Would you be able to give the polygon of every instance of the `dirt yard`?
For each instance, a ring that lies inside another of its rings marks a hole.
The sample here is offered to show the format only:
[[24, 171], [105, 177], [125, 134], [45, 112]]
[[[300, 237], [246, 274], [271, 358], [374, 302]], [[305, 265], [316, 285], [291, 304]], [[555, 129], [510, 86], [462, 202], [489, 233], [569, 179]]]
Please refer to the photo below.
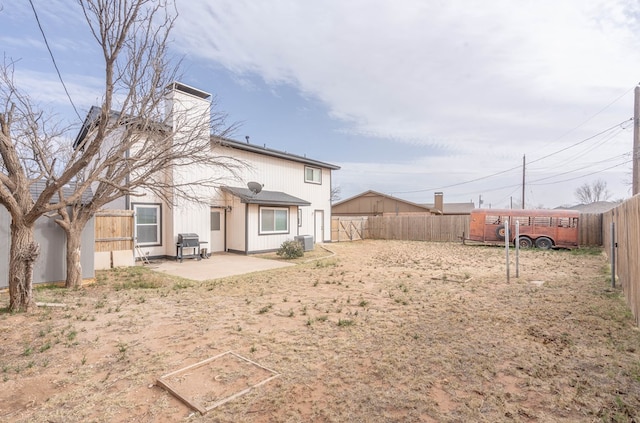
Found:
[[[619, 289], [611, 289], [606, 258], [597, 251], [521, 251], [519, 279], [512, 265], [510, 282], [506, 281], [504, 251], [500, 248], [441, 243], [365, 241], [327, 245], [335, 254], [325, 253], [318, 247], [292, 267], [212, 281], [197, 282], [164, 276], [142, 267], [98, 273], [96, 283], [76, 291], [53, 288], [37, 288], [37, 301], [50, 304], [29, 315], [0, 313], [0, 421], [25, 422], [527, 422], [640, 422], [640, 333]], [[207, 406], [272, 376], [276, 377], [201, 416], [156, 384], [157, 378], [218, 355], [208, 366], [191, 368], [167, 378]], [[0, 301], [8, 305], [7, 293], [1, 294]]]

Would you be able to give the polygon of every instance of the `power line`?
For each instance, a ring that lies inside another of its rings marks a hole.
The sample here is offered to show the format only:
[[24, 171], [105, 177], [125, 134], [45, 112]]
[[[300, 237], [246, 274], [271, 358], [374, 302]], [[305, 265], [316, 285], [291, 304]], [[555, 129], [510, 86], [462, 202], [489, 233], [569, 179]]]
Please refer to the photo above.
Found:
[[502, 198], [498, 201], [495, 203], [497, 204], [501, 203], [511, 196], [520, 189], [520, 185], [518, 184], [516, 188], [508, 194]]
[[79, 113], [76, 107], [64, 82], [57, 64], [43, 29], [41, 24], [36, 10], [32, 0], [28, 0], [31, 6], [38, 26], [43, 37], [44, 42], [48, 51], [60, 81], [69, 100], [74, 110], [80, 121], [82, 121], [82, 118]]
[[601, 109], [599, 111], [592, 115], [582, 122], [564, 133], [555, 139], [550, 141], [541, 148], [543, 148], [552, 143], [564, 137], [579, 128], [599, 115], [629, 93], [636, 88], [633, 86]]
[[[628, 153], [624, 153], [613, 157], [589, 164], [580, 168], [570, 170], [553, 175], [529, 181], [529, 184], [537, 185], [534, 183], [537, 182], [554, 178], [571, 173], [586, 169], [595, 165], [606, 162], [614, 160], [623, 158], [626, 156], [630, 156], [631, 154], [629, 151]], [[623, 164], [625, 163], [620, 163]]]
[[393, 193], [400, 194], [415, 193], [432, 191], [439, 190], [467, 184], [475, 182], [486, 179], [515, 170], [521, 168], [521, 166], [515, 166], [515, 167], [488, 175], [471, 180], [453, 184], [436, 188], [423, 189], [419, 190], [398, 192]]
[[528, 162], [528, 164], [532, 164], [547, 158], [565, 151], [576, 146], [593, 139], [610, 131], [617, 128], [621, 127], [621, 125], [630, 121], [633, 121], [633, 117], [630, 118], [619, 123], [596, 134], [578, 142], [570, 145], [557, 151]]
[[[574, 153], [569, 157], [562, 159], [560, 166], [565, 167], [570, 163], [576, 162], [579, 159], [598, 148], [608, 143], [617, 137], [622, 133], [628, 128], [621, 125], [619, 127], [603, 136], [601, 139], [590, 146], [586, 146], [581, 152]], [[531, 168], [530, 169], [538, 171], [543, 171], [553, 169], [557, 169], [559, 165], [549, 164], [547, 166]]]
[[[484, 176], [470, 180], [444, 186], [432, 188], [408, 191], [394, 191], [393, 194], [408, 194], [433, 191], [437, 191], [458, 186], [469, 184], [490, 178], [513, 171], [517, 169], [521, 169], [520, 165], [508, 169]], [[527, 164], [535, 163], [552, 156], [584, 143], [608, 132], [620, 127], [625, 123], [634, 119], [632, 118], [621, 122], [596, 134], [571, 145], [537, 159], [528, 162]], [[483, 192], [488, 192], [487, 190], [483, 190]]]
[[630, 163], [634, 160], [630, 159], [628, 160], [617, 164], [600, 170], [596, 171], [583, 175], [563, 180], [544, 183], [532, 184], [530, 185], [546, 185], [559, 183], [571, 181], [589, 176], [603, 172], [607, 170], [613, 169], [622, 165]]

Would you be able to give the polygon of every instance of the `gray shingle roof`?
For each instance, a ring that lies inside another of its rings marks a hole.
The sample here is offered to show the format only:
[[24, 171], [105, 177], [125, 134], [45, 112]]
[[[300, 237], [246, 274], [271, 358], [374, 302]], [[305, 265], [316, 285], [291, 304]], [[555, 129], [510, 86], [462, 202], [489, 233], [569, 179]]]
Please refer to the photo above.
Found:
[[214, 141], [218, 140], [222, 146], [225, 146], [241, 150], [274, 157], [280, 158], [323, 168], [327, 168], [333, 170], [339, 170], [340, 166], [335, 165], [301, 156], [269, 148], [260, 146], [254, 144], [244, 143], [226, 138], [222, 139], [212, 137], [213, 142]]
[[[443, 214], [470, 214], [473, 209], [475, 209], [475, 206], [473, 202], [467, 202], [463, 203], [443, 203]], [[432, 203], [422, 204], [422, 205], [431, 209], [435, 209], [435, 205]]]
[[[32, 181], [32, 183], [30, 186], [30, 192], [32, 197], [35, 201], [39, 197], [46, 187], [46, 181], [42, 180]], [[90, 188], [83, 193], [81, 199], [81, 204], [86, 204], [91, 201], [92, 197], [92, 193]], [[62, 190], [65, 197], [68, 197], [72, 195], [75, 189], [75, 184], [65, 185]], [[57, 192], [51, 197], [50, 203], [59, 203], [59, 198]]]

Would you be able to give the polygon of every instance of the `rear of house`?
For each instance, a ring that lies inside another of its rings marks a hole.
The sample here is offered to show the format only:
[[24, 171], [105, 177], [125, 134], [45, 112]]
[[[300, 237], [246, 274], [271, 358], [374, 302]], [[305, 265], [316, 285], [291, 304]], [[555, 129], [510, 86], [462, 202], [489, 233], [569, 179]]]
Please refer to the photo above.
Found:
[[[201, 199], [198, 203], [176, 200], [173, 208], [150, 192], [142, 193], [124, 199], [113, 208], [129, 208], [135, 211], [135, 243], [142, 253], [150, 257], [176, 257], [179, 234], [197, 234], [201, 248], [213, 252], [234, 252], [248, 254], [277, 250], [284, 241], [303, 235], [312, 236], [315, 242], [330, 242], [331, 205], [330, 201], [332, 173], [338, 166], [257, 145], [211, 137], [211, 154], [230, 158], [243, 164], [234, 173], [221, 167], [212, 169], [177, 168], [168, 170], [168, 177], [182, 181], [194, 181], [193, 188]], [[167, 97], [167, 107], [171, 115], [195, 113], [196, 120], [201, 111], [210, 107], [210, 94], [175, 82]], [[203, 178], [214, 178], [221, 183], [214, 190], [198, 187], [196, 181]]]

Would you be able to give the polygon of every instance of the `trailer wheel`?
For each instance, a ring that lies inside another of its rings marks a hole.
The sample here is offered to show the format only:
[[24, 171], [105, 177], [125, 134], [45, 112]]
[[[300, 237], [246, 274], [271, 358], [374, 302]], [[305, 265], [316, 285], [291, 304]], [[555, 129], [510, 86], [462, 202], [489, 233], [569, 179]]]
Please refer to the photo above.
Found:
[[503, 225], [501, 225], [496, 228], [496, 236], [500, 239], [504, 240], [506, 235], [505, 226]]
[[519, 247], [522, 248], [530, 248], [533, 246], [533, 242], [530, 238], [526, 237], [519, 237]]
[[546, 237], [541, 237], [536, 239], [535, 244], [537, 248], [544, 249], [550, 249], [553, 245], [553, 243], [551, 239]]

